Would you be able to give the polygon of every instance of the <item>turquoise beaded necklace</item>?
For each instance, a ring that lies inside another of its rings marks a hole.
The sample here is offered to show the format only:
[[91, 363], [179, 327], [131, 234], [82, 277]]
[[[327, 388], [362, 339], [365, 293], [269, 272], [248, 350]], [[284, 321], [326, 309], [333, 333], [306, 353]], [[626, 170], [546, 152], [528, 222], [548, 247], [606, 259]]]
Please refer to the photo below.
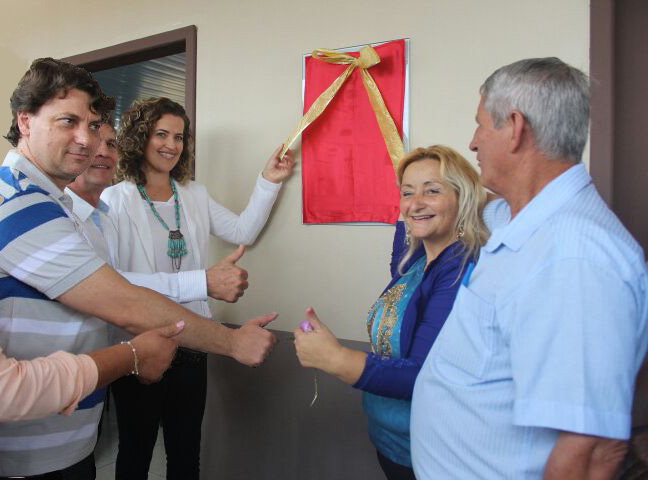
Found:
[[167, 254], [171, 259], [174, 270], [179, 272], [182, 261], [182, 257], [187, 255], [186, 243], [180, 230], [181, 226], [181, 220], [179, 203], [177, 189], [174, 181], [171, 177], [170, 181], [171, 189], [173, 193], [175, 210], [176, 230], [170, 230], [169, 226], [165, 222], [157, 211], [153, 203], [147, 193], [143, 185], [137, 183], [137, 187], [142, 197], [148, 204], [154, 215], [162, 225], [169, 233]]

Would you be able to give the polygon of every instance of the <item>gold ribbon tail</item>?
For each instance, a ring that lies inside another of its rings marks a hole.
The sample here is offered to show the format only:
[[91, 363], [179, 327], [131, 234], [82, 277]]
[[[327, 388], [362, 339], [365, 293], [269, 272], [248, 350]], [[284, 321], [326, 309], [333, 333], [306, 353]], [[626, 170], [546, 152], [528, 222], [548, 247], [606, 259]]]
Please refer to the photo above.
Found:
[[303, 116], [294, 132], [288, 138], [285, 142], [280, 154], [278, 158], [282, 159], [286, 152], [302, 132], [321, 115], [343, 84], [354, 70], [356, 66], [350, 65], [314, 102], [304, 116]]
[[367, 70], [361, 70], [363, 83], [367, 91], [371, 105], [373, 109], [390, 157], [395, 173], [400, 159], [404, 158], [405, 152], [404, 146], [393, 119], [388, 110], [385, 104], [382, 96], [373, 78]]

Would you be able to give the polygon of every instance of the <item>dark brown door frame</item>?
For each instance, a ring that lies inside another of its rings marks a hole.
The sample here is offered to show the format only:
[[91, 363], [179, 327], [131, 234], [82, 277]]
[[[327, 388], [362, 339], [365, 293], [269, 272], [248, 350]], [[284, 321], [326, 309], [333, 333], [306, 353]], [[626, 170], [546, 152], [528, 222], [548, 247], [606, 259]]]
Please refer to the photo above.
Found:
[[178, 29], [127, 42], [62, 59], [68, 62], [84, 67], [89, 71], [93, 72], [153, 59], [186, 51], [185, 109], [190, 120], [192, 133], [195, 137], [196, 92], [197, 34], [197, 27], [192, 25]]
[[615, 104], [614, 99], [614, 31], [615, 15], [614, 0], [591, 0], [590, 7], [590, 66], [591, 88], [591, 124], [590, 147], [590, 173], [597, 188], [603, 198], [609, 206], [613, 208], [613, 179], [615, 122], [614, 121]]
[[[610, 207], [614, 208], [614, 171], [615, 149], [615, 65], [615, 39], [616, 9], [615, 0], [591, 0], [590, 7], [590, 65], [591, 87], [591, 132], [590, 155], [590, 171], [597, 188]], [[648, 399], [648, 355], [637, 378], [633, 403], [633, 427], [648, 427], [648, 417], [645, 406]]]

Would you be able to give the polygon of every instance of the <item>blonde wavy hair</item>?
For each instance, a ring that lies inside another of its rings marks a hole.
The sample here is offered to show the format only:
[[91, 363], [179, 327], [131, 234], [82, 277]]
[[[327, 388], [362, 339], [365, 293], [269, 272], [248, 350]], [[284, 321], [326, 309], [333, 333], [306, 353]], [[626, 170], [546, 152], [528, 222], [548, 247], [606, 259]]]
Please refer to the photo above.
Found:
[[[482, 218], [483, 209], [486, 203], [487, 194], [480, 182], [478, 173], [464, 157], [452, 148], [441, 145], [436, 145], [425, 148], [418, 148], [412, 151], [400, 160], [397, 170], [398, 185], [402, 183], [404, 173], [408, 166], [415, 162], [427, 159], [439, 160], [441, 179], [453, 189], [457, 197], [458, 209], [454, 227], [456, 232], [464, 232], [457, 237], [464, 247], [465, 258], [464, 263], [471, 257], [477, 258], [480, 249], [486, 242], [490, 234]], [[411, 238], [406, 252], [400, 261], [398, 267], [399, 274], [403, 274], [403, 268], [421, 244], [421, 239]]]

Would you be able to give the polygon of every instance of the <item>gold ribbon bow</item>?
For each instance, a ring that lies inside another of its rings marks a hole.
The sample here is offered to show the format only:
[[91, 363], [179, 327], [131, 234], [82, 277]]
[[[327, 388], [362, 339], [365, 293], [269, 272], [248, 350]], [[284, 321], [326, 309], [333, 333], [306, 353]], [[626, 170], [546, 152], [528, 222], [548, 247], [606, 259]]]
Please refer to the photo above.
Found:
[[404, 147], [394, 122], [385, 104], [377, 85], [367, 69], [380, 62], [380, 57], [373, 47], [365, 46], [360, 50], [358, 59], [348, 54], [326, 49], [318, 49], [312, 52], [312, 57], [331, 64], [348, 64], [349, 66], [315, 101], [301, 120], [293, 134], [286, 141], [280, 155], [280, 159], [299, 135], [320, 116], [356, 67], [361, 71], [363, 83], [367, 92], [395, 171], [399, 161], [405, 154]]

